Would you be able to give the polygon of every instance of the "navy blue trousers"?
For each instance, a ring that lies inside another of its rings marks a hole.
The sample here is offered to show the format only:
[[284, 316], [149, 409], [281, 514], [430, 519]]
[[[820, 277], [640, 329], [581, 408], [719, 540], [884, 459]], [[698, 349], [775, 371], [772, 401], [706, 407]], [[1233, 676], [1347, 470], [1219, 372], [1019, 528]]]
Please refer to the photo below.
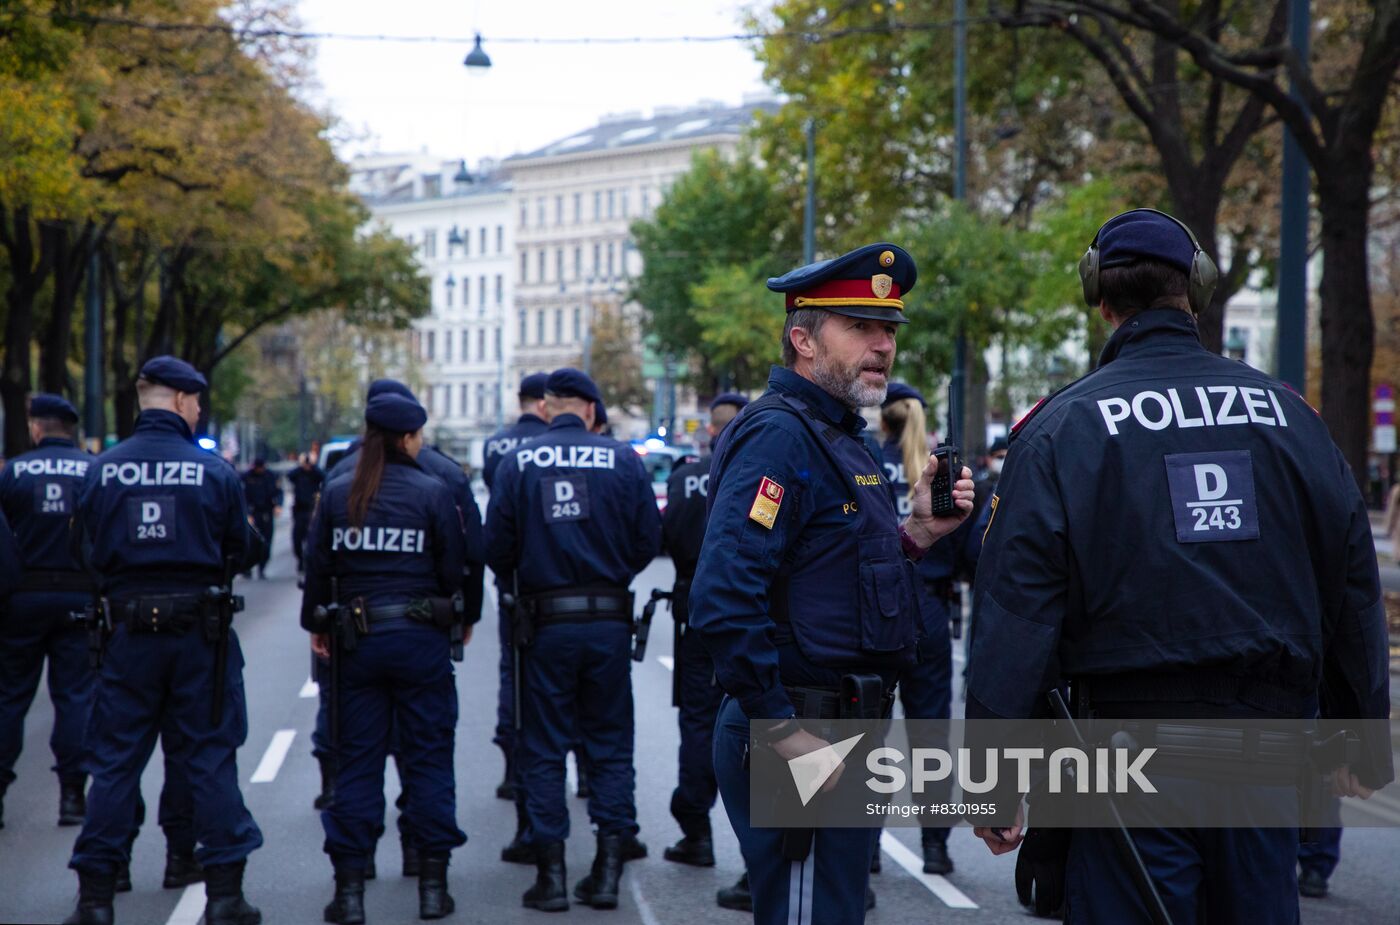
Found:
[[[919, 663], [901, 673], [898, 688], [901, 705], [905, 719], [949, 719], [951, 704], [952, 660], [948, 602], [932, 594], [925, 585], [922, 605], [925, 616], [925, 639], [921, 645]], [[951, 796], [951, 780], [939, 781], [927, 789], [925, 795], [929, 803], [947, 802]], [[950, 827], [924, 827], [920, 832], [924, 843], [947, 843]], [[912, 747], [947, 748], [946, 740], [920, 740], [911, 742]]]
[[498, 637], [499, 643], [497, 720], [493, 741], [509, 759], [515, 746], [514, 685], [514, 664], [510, 620], [498, 598]]
[[565, 792], [565, 758], [568, 751], [581, 745], [591, 787], [588, 815], [601, 834], [636, 833], [633, 705], [631, 683], [631, 626], [619, 620], [541, 625], [524, 658], [523, 728], [515, 750], [526, 792], [525, 805], [533, 845], [565, 840], [569, 833], [569, 817]]
[[255, 563], [258, 567], [265, 568], [270, 558], [275, 528], [275, 515], [271, 509], [264, 511], [251, 511], [255, 527], [263, 538], [265, 544], [262, 548], [261, 560]]
[[718, 790], [713, 761], [713, 741], [715, 724], [723, 694], [714, 679], [714, 664], [697, 633], [687, 631], [681, 637], [673, 668], [678, 676], [680, 698], [678, 717], [680, 740], [678, 756], [678, 784], [671, 799], [671, 812], [686, 833], [702, 819], [706, 821], [716, 801]]
[[245, 806], [239, 787], [236, 753], [247, 736], [247, 714], [242, 674], [243, 658], [236, 633], [230, 630], [222, 721], [217, 727], [210, 725], [211, 682], [214, 675], [215, 648], [196, 629], [184, 634], [132, 634], [120, 625], [111, 637], [99, 679], [100, 709], [94, 710], [87, 743], [92, 779], [85, 823], [74, 847], [70, 868], [109, 873], [124, 860], [136, 824], [140, 777], [163, 727], [169, 722], [180, 738], [173, 759], [187, 770], [197, 860], [205, 867], [240, 862], [263, 843], [262, 834]]
[[[1295, 925], [1299, 920], [1296, 866], [1298, 830], [1285, 828], [1187, 829], [1139, 829], [1132, 829], [1132, 836], [1174, 923], [1256, 922], [1271, 925]], [[1066, 874], [1067, 922], [1110, 925], [1151, 920], [1107, 829], [1079, 829], [1073, 832]], [[1296, 809], [1296, 791], [1292, 788], [1270, 788], [1240, 795], [1239, 806], [1257, 803], [1264, 819], [1268, 802], [1275, 802], [1274, 818]], [[1189, 781], [1181, 798], [1190, 799], [1190, 788], [1223, 786]], [[1168, 785], [1154, 780], [1164, 794]]]
[[309, 508], [293, 508], [292, 549], [297, 562], [298, 571], [303, 570], [304, 546], [308, 531], [313, 509]]
[[13, 769], [22, 749], [25, 717], [39, 685], [44, 662], [48, 661], [48, 689], [54, 708], [54, 722], [49, 744], [55, 759], [54, 769], [60, 777], [74, 777], [84, 774], [83, 741], [89, 715], [95, 672], [90, 668], [86, 634], [72, 623], [69, 612], [82, 610], [90, 598], [85, 594], [42, 592], [18, 592], [10, 598], [7, 611], [0, 619], [0, 788], [15, 780]]
[[[787, 861], [782, 856], [783, 830], [752, 827], [749, 773], [744, 761], [749, 739], [748, 720], [736, 700], [726, 697], [721, 706], [714, 740], [714, 765], [724, 805], [741, 848], [749, 878], [756, 925], [849, 925], [865, 921], [865, 891], [868, 884], [870, 859], [878, 842], [880, 829], [831, 828], [815, 830], [810, 854], [804, 862]], [[848, 768], [837, 788], [859, 783], [860, 775]]]
[[419, 848], [425, 853], [445, 855], [468, 840], [456, 823], [455, 780], [453, 761], [458, 703], [446, 632], [421, 623], [403, 619], [374, 624], [370, 633], [359, 640], [355, 651], [342, 653], [339, 757], [333, 804], [322, 813], [326, 854], [352, 867], [363, 867], [384, 829], [384, 771], [393, 729], [398, 728], [399, 769], [405, 778], [402, 826], [412, 832]]

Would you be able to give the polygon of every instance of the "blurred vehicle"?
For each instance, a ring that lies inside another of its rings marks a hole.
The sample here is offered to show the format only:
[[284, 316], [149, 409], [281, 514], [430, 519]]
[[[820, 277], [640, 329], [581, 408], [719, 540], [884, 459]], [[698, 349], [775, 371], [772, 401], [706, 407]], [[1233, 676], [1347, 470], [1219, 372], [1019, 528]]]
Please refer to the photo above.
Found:
[[323, 472], [328, 474], [333, 467], [344, 457], [351, 447], [355, 437], [336, 437], [323, 444], [320, 449], [320, 454], [316, 464]]
[[657, 439], [653, 438], [645, 441], [635, 441], [630, 444], [641, 460], [650, 478], [658, 509], [664, 512], [667, 500], [667, 482], [673, 469], [689, 459], [698, 458], [698, 450], [694, 447], [668, 445]]

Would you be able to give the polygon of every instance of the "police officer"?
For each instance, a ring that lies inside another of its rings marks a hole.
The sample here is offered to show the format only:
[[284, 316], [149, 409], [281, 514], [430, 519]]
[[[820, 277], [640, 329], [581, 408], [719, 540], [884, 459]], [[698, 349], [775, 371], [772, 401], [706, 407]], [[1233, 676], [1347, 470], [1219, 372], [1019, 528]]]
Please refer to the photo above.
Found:
[[86, 635], [69, 614], [82, 609], [91, 597], [92, 583], [69, 551], [69, 527], [78, 491], [93, 457], [75, 446], [77, 410], [62, 396], [40, 393], [30, 397], [29, 430], [34, 449], [11, 459], [0, 475], [0, 502], [22, 549], [23, 579], [10, 601], [8, 616], [0, 624], [0, 800], [14, 776], [13, 768], [22, 748], [24, 720], [47, 658], [49, 694], [54, 706], [54, 724], [50, 740], [60, 785], [59, 825], [79, 825], [84, 817], [86, 776], [82, 760], [82, 739], [90, 707], [94, 673], [89, 664]]
[[264, 539], [262, 558], [256, 564], [259, 579], [266, 579], [265, 570], [270, 553], [276, 517], [281, 512], [282, 494], [277, 475], [267, 469], [265, 458], [258, 457], [253, 460], [252, 467], [242, 475], [246, 501], [255, 526]]
[[805, 847], [779, 830], [752, 827], [746, 755], [752, 720], [757, 740], [787, 761], [828, 745], [798, 725], [797, 717], [836, 719], [844, 674], [877, 675], [887, 704], [901, 669], [914, 660], [918, 624], [907, 602], [914, 600], [913, 557], [953, 530], [972, 507], [970, 471], [952, 484], [956, 513], [936, 519], [931, 513], [932, 462], [917, 478], [910, 517], [900, 524], [879, 465], [858, 437], [865, 424], [857, 409], [881, 404], [894, 358], [896, 327], [904, 322], [902, 295], [913, 287], [917, 271], [906, 251], [881, 242], [768, 280], [769, 289], [784, 293], [788, 312], [782, 344], [784, 366], [771, 371], [768, 392], [746, 408], [722, 435], [710, 470], [710, 518], [690, 597], [690, 626], [709, 650], [725, 695], [715, 732], [714, 762], [721, 795], [745, 857], [757, 923], [863, 921], [868, 871], [878, 829], [819, 829]]
[[92, 461], [77, 500], [77, 524], [90, 566], [100, 577], [100, 594], [112, 624], [98, 681], [102, 708], [95, 711], [86, 736], [93, 780], [85, 821], [70, 862], [81, 880], [78, 908], [68, 921], [77, 925], [111, 923], [115, 876], [133, 829], [140, 776], [164, 721], [173, 722], [180, 734], [179, 762], [188, 770], [198, 860], [206, 872], [207, 925], [255, 925], [262, 916], [242, 898], [245, 857], [262, 844], [262, 835], [245, 806], [238, 785], [236, 753], [248, 734], [241, 650], [227, 619], [234, 605], [226, 590], [231, 574], [261, 556], [261, 540], [250, 525], [237, 472], [224, 461], [199, 449], [192, 440], [206, 378], [182, 360], [163, 355], [145, 362], [136, 384], [140, 412], [133, 435]]
[[[954, 582], [973, 576], [981, 537], [975, 531], [971, 516], [950, 535], [935, 543], [918, 563], [918, 589], [923, 593], [918, 605], [923, 619], [917, 664], [900, 677], [898, 690], [904, 715], [907, 719], [946, 720], [950, 717], [952, 669], [950, 620], [961, 619], [961, 593]], [[882, 456], [884, 471], [894, 495], [897, 513], [902, 517], [910, 513], [914, 495], [905, 473], [922, 471], [929, 459], [925, 400], [917, 390], [902, 382], [891, 382], [881, 409]], [[924, 873], [944, 875], [955, 869], [947, 848], [949, 827], [925, 826], [920, 830]], [[946, 801], [950, 788], [945, 781], [925, 791], [931, 802]], [[914, 747], [946, 747], [947, 742], [911, 742]], [[879, 851], [874, 854], [878, 867]]]
[[[436, 448], [425, 444], [416, 460], [419, 467], [446, 485], [460, 516], [466, 564], [462, 580], [466, 623], [473, 624], [479, 619], [482, 598], [484, 553], [481, 516], [469, 479], [458, 462]], [[321, 691], [316, 729], [313, 739], [314, 752], [321, 766], [322, 791], [317, 801], [317, 809], [323, 808], [329, 803], [332, 791], [328, 747], [328, 681], [323, 671], [316, 676]], [[398, 819], [402, 853], [402, 875], [408, 877], [419, 876], [418, 855], [408, 822], [402, 812]], [[371, 381], [365, 397], [368, 402], [383, 394], [398, 394], [417, 403], [412, 391], [402, 382], [388, 378]], [[357, 465], [361, 441], [357, 440], [326, 476], [328, 480], [352, 473]], [[388, 752], [398, 760], [396, 726], [392, 726]], [[372, 854], [367, 867], [366, 879], [374, 879], [375, 869]], [[402, 811], [407, 801], [407, 792], [401, 792], [395, 806]], [[401, 782], [410, 779], [411, 775], [400, 773]]]
[[[488, 489], [492, 487], [496, 470], [502, 458], [523, 443], [543, 432], [548, 426], [544, 418], [545, 383], [548, 377], [544, 372], [526, 375], [521, 381], [518, 393], [520, 416], [516, 422], [492, 435], [484, 445], [482, 475]], [[500, 644], [497, 722], [493, 741], [502, 751], [505, 761], [503, 778], [496, 791], [498, 798], [512, 800], [516, 798], [512, 758], [515, 737], [513, 659], [511, 652], [510, 623], [503, 608], [498, 606], [498, 636]], [[509, 587], [509, 581], [498, 583], [498, 588]]]
[[413, 398], [384, 391], [366, 404], [366, 429], [352, 473], [333, 477], [325, 487], [311, 530], [302, 626], [313, 633], [317, 656], [339, 660], [341, 690], [328, 692], [339, 699], [340, 727], [333, 801], [322, 814], [326, 850], [334, 863], [336, 892], [325, 912], [326, 921], [349, 925], [365, 922], [363, 901], [365, 869], [384, 824], [384, 763], [391, 726], [395, 727], [406, 798], [403, 814], [419, 855], [419, 918], [436, 919], [452, 913], [455, 904], [446, 887], [449, 853], [467, 840], [456, 824], [453, 754], [458, 705], [450, 653], [449, 627], [463, 619], [462, 578], [466, 552], [459, 511], [449, 488], [418, 465], [427, 414]]
[[[674, 468], [667, 482], [667, 504], [662, 520], [664, 551], [670, 555], [677, 571], [672, 594], [672, 614], [676, 629], [674, 637], [673, 698], [678, 709], [680, 741], [678, 759], [678, 784], [673, 793], [669, 809], [681, 828], [683, 839], [664, 850], [665, 860], [702, 867], [714, 867], [715, 859], [709, 814], [718, 794], [713, 765], [713, 730], [722, 694], [714, 679], [714, 664], [696, 634], [687, 632], [688, 599], [705, 532], [707, 492], [712, 456], [708, 454]], [[710, 417], [707, 429], [712, 444], [749, 400], [742, 394], [731, 392], [718, 395], [709, 403]]]
[[[1139, 208], [1113, 217], [1100, 228], [1079, 266], [1085, 298], [1113, 328], [1096, 370], [1043, 402], [1016, 426], [996, 495], [977, 577], [978, 625], [969, 667], [968, 717], [1031, 717], [1052, 687], [1070, 679], [1077, 703], [1092, 702], [1096, 717], [1304, 718], [1384, 718], [1389, 712], [1384, 615], [1368, 515], [1354, 478], [1320, 418], [1289, 387], [1241, 363], [1212, 354], [1199, 343], [1196, 315], [1210, 300], [1216, 269], [1187, 227], [1164, 213]], [[1296, 828], [1183, 830], [1135, 828], [1131, 835], [1172, 921], [1297, 921]], [[1145, 921], [1148, 907], [1106, 830], [1075, 829], [1059, 872], [1039, 856], [1035, 865], [1051, 890], [1062, 872], [1070, 922]], [[1362, 762], [1333, 775], [1342, 794], [1363, 796], [1393, 779], [1390, 743], [1364, 738]], [[1262, 811], [1297, 808], [1290, 786], [1257, 788], [1240, 796]], [[976, 829], [995, 854], [1013, 850], [1023, 840], [1020, 823], [1006, 829]], [[1219, 741], [1208, 729], [1198, 743]]]
[[569, 908], [563, 847], [570, 828], [564, 789], [564, 763], [566, 751], [579, 739], [591, 776], [590, 817], [597, 829], [597, 851], [591, 874], [576, 885], [575, 898], [596, 908], [616, 908], [626, 840], [637, 832], [633, 765], [634, 723], [629, 659], [633, 608], [629, 584], [660, 550], [660, 521], [649, 479], [636, 453], [616, 441], [590, 433], [600, 397], [590, 377], [567, 367], [550, 373], [546, 388], [549, 429], [505, 458], [498, 470], [487, 516], [488, 562], [500, 581], [509, 575], [517, 592], [515, 643], [522, 648], [523, 723], [517, 751], [531, 838], [536, 851], [537, 883], [522, 896], [524, 906], [553, 912]]
[[293, 489], [293, 522], [292, 545], [297, 564], [298, 575], [304, 572], [304, 545], [317, 497], [325, 478], [324, 474], [307, 453], [298, 456], [298, 465], [286, 476]]

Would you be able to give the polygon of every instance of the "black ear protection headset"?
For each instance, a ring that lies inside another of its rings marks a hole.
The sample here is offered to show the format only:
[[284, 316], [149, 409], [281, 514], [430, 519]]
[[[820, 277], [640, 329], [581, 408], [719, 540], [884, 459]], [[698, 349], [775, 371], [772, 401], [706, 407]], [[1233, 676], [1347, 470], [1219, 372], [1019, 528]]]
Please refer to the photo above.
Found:
[[1178, 219], [1159, 210], [1143, 208], [1127, 211], [1111, 218], [1097, 231], [1091, 244], [1079, 263], [1078, 270], [1086, 303], [1092, 306], [1098, 306], [1102, 300], [1100, 277], [1099, 237], [1105, 225], [1119, 217], [1136, 212], [1151, 213], [1168, 219], [1179, 227], [1188, 237], [1193, 247], [1194, 252], [1188, 277], [1188, 302], [1193, 315], [1199, 315], [1209, 303], [1218, 281], [1218, 270], [1213, 260], [1201, 247], [1196, 237], [1189, 227]]

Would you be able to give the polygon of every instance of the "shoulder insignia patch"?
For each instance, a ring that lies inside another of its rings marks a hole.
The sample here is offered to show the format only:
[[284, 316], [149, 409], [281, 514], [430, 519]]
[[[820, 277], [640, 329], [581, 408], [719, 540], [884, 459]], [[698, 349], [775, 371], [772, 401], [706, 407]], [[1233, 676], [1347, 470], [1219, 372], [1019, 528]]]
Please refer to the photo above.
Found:
[[768, 477], [764, 477], [761, 482], [749, 513], [749, 518], [767, 529], [772, 530], [781, 506], [784, 490], [782, 486]]
[[994, 492], [989, 500], [990, 512], [987, 523], [982, 536], [982, 540], [984, 544], [997, 512], [999, 503], [999, 496]]

